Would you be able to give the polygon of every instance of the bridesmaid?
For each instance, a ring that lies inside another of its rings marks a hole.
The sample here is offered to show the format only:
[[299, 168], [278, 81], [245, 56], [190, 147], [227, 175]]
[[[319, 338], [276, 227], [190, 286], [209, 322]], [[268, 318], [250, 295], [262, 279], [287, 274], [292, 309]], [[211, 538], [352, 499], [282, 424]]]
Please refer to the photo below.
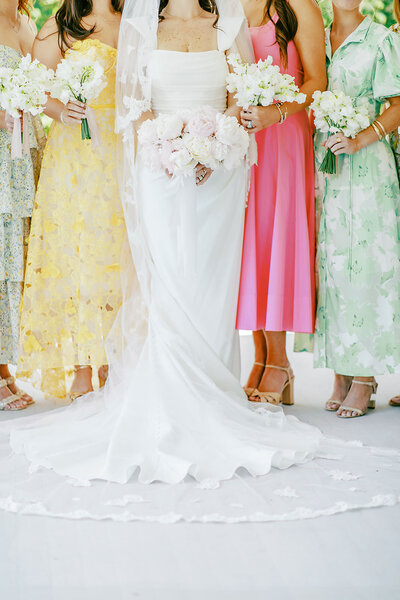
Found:
[[46, 22], [34, 45], [34, 56], [54, 70], [62, 58], [78, 54], [102, 62], [106, 72], [107, 86], [92, 104], [101, 133], [102, 145], [94, 150], [91, 141], [81, 141], [80, 123], [86, 109], [80, 102], [72, 102], [66, 106], [55, 100], [49, 102], [47, 112], [54, 120], [49, 133], [33, 216], [21, 320], [21, 347], [19, 370], [27, 377], [31, 371], [40, 370], [42, 378], [42, 386], [51, 396], [64, 398], [66, 393], [66, 375], [73, 370], [75, 374], [69, 396], [70, 401], [92, 390], [92, 367], [100, 367], [99, 378], [102, 385], [106, 376], [105, 341], [121, 303], [120, 258], [125, 229], [116, 176], [116, 136], [114, 132], [115, 110], [115, 80], [118, 37], [123, 0], [96, 0], [84, 3], [77, 0], [64, 0], [55, 16]]
[[[332, 368], [335, 372], [334, 391], [326, 407], [344, 418], [359, 417], [375, 406], [371, 397], [378, 387], [374, 375], [400, 371], [400, 192], [395, 160], [386, 136], [400, 126], [400, 37], [360, 13], [360, 0], [333, 0], [334, 20], [326, 36], [329, 89], [342, 90], [345, 94], [357, 99], [368, 99], [371, 125], [351, 140], [340, 133], [326, 139], [326, 135], [317, 134], [315, 142], [317, 166], [321, 164], [326, 148], [330, 148], [338, 157], [338, 174], [334, 176], [319, 176], [317, 190], [317, 201], [321, 211], [318, 254], [319, 294], [315, 340], [315, 366]], [[389, 107], [382, 110], [387, 101]]]
[[[395, 154], [398, 175], [400, 180], [400, 144], [399, 127], [391, 133], [390, 138], [391, 145]], [[394, 0], [393, 4], [394, 14], [396, 22], [390, 29], [394, 32], [400, 34], [400, 0]], [[389, 402], [390, 405], [396, 407], [400, 407], [400, 393], [392, 398]]]
[[259, 152], [258, 166], [253, 169], [250, 196], [246, 219], [237, 325], [239, 329], [252, 330], [255, 347], [255, 362], [245, 389], [251, 401], [293, 404], [293, 375], [286, 352], [286, 331], [313, 333], [315, 305], [314, 260], [315, 251], [314, 228], [314, 161], [311, 128], [306, 110], [316, 89], [325, 89], [326, 81], [323, 20], [319, 8], [313, 0], [242, 0], [250, 28], [256, 59], [266, 59], [270, 54], [281, 70], [294, 76], [297, 84], [307, 96], [306, 104], [277, 104], [267, 107], [254, 107], [242, 112], [242, 124], [256, 134]]
[[[16, 365], [19, 340], [19, 317], [25, 265], [25, 258], [35, 191], [45, 137], [40, 117], [30, 118], [30, 154], [20, 159], [11, 160], [11, 142], [13, 122], [4, 111], [0, 111], [0, 275], [0, 410], [21, 410], [33, 403], [32, 397], [18, 389], [14, 380], [9, 371], [9, 364]], [[27, 0], [0, 0], [0, 67], [16, 68], [22, 56], [32, 52], [32, 47], [36, 33], [36, 29], [29, 15], [29, 4]]]

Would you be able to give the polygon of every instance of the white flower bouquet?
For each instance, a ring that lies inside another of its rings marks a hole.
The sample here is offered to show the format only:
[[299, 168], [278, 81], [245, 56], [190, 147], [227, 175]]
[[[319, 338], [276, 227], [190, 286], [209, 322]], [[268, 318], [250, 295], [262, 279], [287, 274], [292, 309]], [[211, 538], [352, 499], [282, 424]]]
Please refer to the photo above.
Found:
[[[107, 84], [103, 66], [97, 61], [77, 54], [64, 59], [58, 64], [51, 92], [51, 96], [59, 100], [65, 104], [74, 99], [86, 104], [96, 99]], [[92, 139], [91, 133], [98, 137], [98, 129], [95, 121], [93, 112], [88, 107], [87, 112], [87, 118], [82, 119], [81, 128], [81, 134], [82, 140]]]
[[[341, 91], [316, 91], [313, 95], [313, 101], [310, 107], [314, 113], [316, 129], [330, 136], [340, 132], [346, 137], [353, 138], [361, 131], [367, 128], [370, 124], [370, 118], [368, 110], [368, 100], [365, 98], [357, 100], [346, 95]], [[328, 149], [319, 169], [322, 172], [330, 174], [336, 174], [336, 158], [330, 149]]]
[[154, 171], [166, 170], [172, 176], [186, 176], [194, 174], [197, 164], [201, 164], [214, 170], [220, 167], [231, 170], [238, 166], [246, 155], [249, 145], [249, 138], [248, 134], [235, 118], [227, 116], [210, 107], [205, 106], [194, 111], [187, 111], [171, 115], [162, 114], [155, 119], [145, 121], [141, 126], [138, 132], [141, 155], [147, 167]]
[[[29, 126], [27, 115], [35, 116], [42, 113], [48, 97], [46, 93], [50, 91], [54, 75], [53, 71], [49, 70], [37, 60], [33, 60], [29, 54], [23, 57], [15, 68], [6, 67], [0, 68], [0, 107], [14, 118], [14, 127], [11, 146], [11, 158], [22, 158], [23, 154], [29, 154]], [[20, 116], [22, 111], [22, 129]], [[21, 137], [23, 142], [21, 145]]]
[[29, 113], [34, 116], [42, 113], [47, 100], [47, 96], [46, 92], [50, 91], [52, 82], [54, 75], [53, 71], [49, 70], [37, 60], [32, 60], [29, 54], [23, 57], [16, 68], [0, 68], [0, 104], [3, 110], [7, 111], [12, 117], [19, 118], [20, 111]]
[[227, 88], [230, 93], [234, 93], [237, 101], [238, 105], [246, 109], [250, 106], [267, 106], [271, 105], [275, 102], [296, 102], [302, 105], [306, 100], [306, 95], [301, 93], [293, 77], [288, 74], [282, 74], [278, 66], [273, 64], [273, 58], [269, 55], [266, 60], [259, 60], [258, 63], [250, 64], [243, 62], [238, 54], [233, 54], [229, 56], [228, 60], [234, 71], [227, 76]]

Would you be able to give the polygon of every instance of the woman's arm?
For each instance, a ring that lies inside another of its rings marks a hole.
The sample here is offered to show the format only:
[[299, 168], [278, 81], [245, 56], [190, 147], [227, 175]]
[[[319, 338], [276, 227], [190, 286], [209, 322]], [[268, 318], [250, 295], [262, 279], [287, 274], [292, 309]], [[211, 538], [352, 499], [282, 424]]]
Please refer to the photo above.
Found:
[[[371, 125], [368, 128], [360, 132], [354, 139], [346, 138], [343, 134], [339, 133], [332, 136], [326, 141], [325, 146], [331, 149], [335, 155], [346, 154], [353, 154], [379, 140], [377, 133]], [[400, 97], [394, 97], [388, 100], [390, 106], [382, 114], [378, 119], [383, 126], [387, 134], [390, 133], [400, 126]]]
[[[313, 93], [318, 90], [325, 91], [327, 83], [324, 23], [320, 9], [314, 0], [288, 0], [298, 19], [298, 30], [294, 40], [298, 52], [303, 66], [304, 74], [303, 84], [300, 88], [301, 93], [306, 94], [307, 98], [305, 104], [291, 103], [284, 103], [281, 107], [282, 112], [288, 116], [303, 110], [311, 104]], [[248, 111], [242, 111], [241, 116], [245, 128], [248, 121], [252, 121], [254, 127], [252, 132], [256, 132], [269, 126], [280, 122], [281, 115], [277, 107], [272, 105], [267, 107], [250, 107]]]
[[[33, 48], [33, 58], [38, 60], [49, 68], [55, 71], [59, 62], [63, 59], [63, 55], [58, 42], [58, 31], [54, 16], [46, 22], [34, 41]], [[44, 111], [46, 115], [55, 120], [63, 122], [64, 125], [72, 125], [80, 123], [85, 114], [86, 107], [83, 103], [76, 101], [69, 102], [66, 106], [58, 100], [49, 97]]]

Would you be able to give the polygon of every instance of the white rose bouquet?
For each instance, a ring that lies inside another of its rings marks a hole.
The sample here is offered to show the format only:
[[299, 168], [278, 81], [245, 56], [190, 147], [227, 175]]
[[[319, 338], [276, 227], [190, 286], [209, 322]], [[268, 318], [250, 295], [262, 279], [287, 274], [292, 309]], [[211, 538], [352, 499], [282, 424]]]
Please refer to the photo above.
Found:
[[205, 106], [194, 111], [187, 111], [171, 115], [162, 114], [154, 120], [147, 120], [141, 126], [138, 132], [141, 155], [146, 165], [153, 171], [166, 170], [171, 176], [184, 176], [193, 175], [198, 163], [214, 170], [220, 167], [230, 170], [238, 166], [245, 156], [249, 146], [249, 137], [247, 133], [234, 117], [229, 117], [210, 107]]
[[[27, 118], [27, 113], [36, 116], [43, 112], [48, 97], [47, 93], [51, 88], [54, 75], [53, 71], [49, 70], [37, 60], [32, 60], [28, 53], [15, 68], [0, 68], [0, 107], [14, 118], [14, 126], [12, 142], [12, 158], [22, 158], [22, 150], [26, 155], [29, 151], [29, 126]], [[22, 124], [22, 132], [20, 114], [23, 113]], [[23, 141], [23, 149], [21, 143], [21, 132]]]
[[[107, 84], [103, 66], [97, 61], [77, 54], [77, 56], [72, 55], [65, 59], [61, 60], [57, 68], [54, 81], [51, 92], [51, 96], [59, 100], [65, 104], [74, 99], [86, 104], [96, 99]], [[81, 128], [81, 134], [82, 140], [91, 139], [93, 134], [97, 144], [98, 142], [99, 133], [92, 109], [87, 108], [87, 118], [82, 119]]]
[[267, 106], [271, 105], [275, 102], [296, 102], [302, 105], [306, 100], [306, 95], [301, 93], [293, 77], [288, 74], [282, 74], [278, 66], [273, 64], [273, 58], [269, 55], [266, 60], [259, 60], [258, 63], [250, 64], [243, 62], [238, 54], [231, 54], [227, 60], [233, 68], [233, 72], [228, 75], [227, 80], [227, 88], [230, 93], [234, 93], [238, 105], [246, 109], [250, 106]]
[[[314, 113], [316, 129], [330, 136], [340, 132], [345, 136], [349, 138], [353, 138], [361, 131], [367, 128], [370, 124], [370, 119], [368, 109], [368, 100], [365, 98], [357, 100], [345, 95], [342, 91], [316, 91], [313, 95], [313, 101], [310, 107]], [[329, 148], [319, 169], [322, 172], [330, 174], [336, 174], [336, 157]]]

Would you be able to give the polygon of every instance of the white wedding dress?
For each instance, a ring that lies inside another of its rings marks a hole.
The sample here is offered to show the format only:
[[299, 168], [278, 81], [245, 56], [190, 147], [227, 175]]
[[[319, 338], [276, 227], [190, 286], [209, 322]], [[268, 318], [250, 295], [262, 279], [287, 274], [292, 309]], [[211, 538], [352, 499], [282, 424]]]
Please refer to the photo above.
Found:
[[[104, 392], [89, 394], [69, 407], [2, 425], [6, 431], [0, 450], [0, 507], [17, 512], [80, 518], [164, 521], [239, 521], [301, 518], [333, 513], [364, 506], [395, 504], [399, 499], [400, 485], [392, 474], [399, 469], [398, 453], [376, 452], [373, 461], [367, 448], [325, 440], [318, 429], [285, 415], [280, 408], [266, 407], [251, 411], [239, 381], [239, 347], [235, 324], [247, 184], [245, 164], [233, 171], [217, 170], [206, 184], [197, 189], [191, 179], [183, 184], [147, 170], [140, 160], [140, 149], [135, 171], [140, 238], [147, 268], [148, 320], [142, 339], [136, 331], [123, 332], [131, 345], [130, 362], [121, 366], [110, 351], [111, 375]], [[154, 49], [149, 67], [155, 113], [206, 105], [225, 111], [227, 63], [224, 52], [182, 53]], [[344, 471], [331, 466], [332, 459], [344, 458]], [[363, 476], [370, 484], [354, 487], [353, 480]], [[9, 434], [13, 453], [6, 451]]]

